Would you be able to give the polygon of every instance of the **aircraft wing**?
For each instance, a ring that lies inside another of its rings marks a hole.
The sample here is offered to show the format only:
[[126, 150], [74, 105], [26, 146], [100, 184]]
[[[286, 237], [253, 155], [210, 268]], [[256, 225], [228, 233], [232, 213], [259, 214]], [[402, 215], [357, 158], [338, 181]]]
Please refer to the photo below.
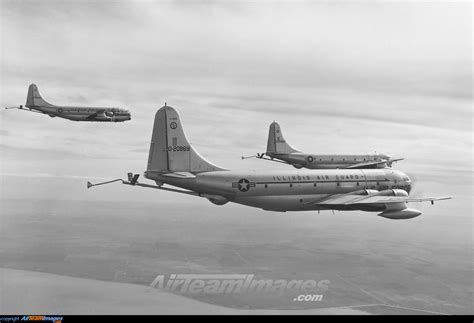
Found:
[[104, 110], [100, 110], [86, 117], [86, 119], [90, 120], [94, 120], [99, 114], [102, 114], [106, 111]]
[[355, 164], [350, 165], [346, 167], [347, 169], [362, 168], [371, 166], [380, 165], [387, 164], [385, 165], [391, 166], [392, 163], [395, 162], [402, 160], [404, 160], [404, 158], [396, 158], [398, 159], [382, 160], [367, 162], [363, 162]]
[[378, 165], [385, 164], [386, 164], [389, 162], [385, 160], [378, 160], [380, 161], [364, 162], [363, 162], [355, 164], [350, 165], [344, 168], [350, 169], [361, 168]]
[[424, 202], [429, 201], [433, 203], [434, 201], [452, 199], [452, 197], [443, 197], [435, 198], [437, 197], [419, 198], [412, 198], [408, 196], [388, 196], [378, 195], [378, 193], [366, 195], [344, 194], [339, 194], [331, 195], [325, 198], [319, 200], [315, 200], [307, 202], [307, 204], [324, 206], [325, 205], [346, 205], [346, 206], [362, 204], [386, 204], [397, 203], [420, 202]]
[[384, 204], [397, 203], [420, 202], [424, 202], [429, 201], [433, 203], [434, 201], [452, 199], [452, 197], [427, 198], [413, 198], [402, 196], [367, 196], [360, 200], [355, 201], [351, 204]]

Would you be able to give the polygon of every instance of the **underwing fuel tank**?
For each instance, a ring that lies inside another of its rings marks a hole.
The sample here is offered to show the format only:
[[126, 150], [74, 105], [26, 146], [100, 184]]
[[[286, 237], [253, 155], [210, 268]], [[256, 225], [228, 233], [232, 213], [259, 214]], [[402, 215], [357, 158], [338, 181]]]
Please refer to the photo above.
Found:
[[422, 213], [421, 212], [415, 209], [411, 209], [408, 208], [401, 210], [388, 210], [378, 214], [379, 216], [390, 219], [408, 219], [413, 218], [418, 216]]

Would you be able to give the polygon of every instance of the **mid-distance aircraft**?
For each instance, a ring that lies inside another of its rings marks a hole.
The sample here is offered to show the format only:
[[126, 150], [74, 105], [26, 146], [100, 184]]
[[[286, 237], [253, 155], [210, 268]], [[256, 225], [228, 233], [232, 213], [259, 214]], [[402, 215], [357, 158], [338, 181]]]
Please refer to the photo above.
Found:
[[[124, 184], [158, 189], [187, 194], [206, 198], [214, 204], [221, 205], [232, 202], [272, 211], [345, 210], [356, 210], [378, 212], [380, 216], [391, 219], [408, 219], [418, 216], [422, 212], [407, 207], [407, 202], [420, 202], [448, 199], [452, 197], [432, 198], [411, 198], [408, 194], [413, 186], [410, 178], [404, 173], [388, 168], [382, 169], [294, 170], [237, 171], [228, 170], [215, 165], [205, 159], [190, 144], [186, 137], [177, 111], [171, 107], [166, 105], [157, 111], [155, 117], [145, 178], [155, 181], [156, 185], [138, 183], [139, 174], [128, 173], [128, 180], [118, 179], [97, 184], [87, 183], [87, 187], [120, 181]], [[164, 187], [165, 183], [178, 188]]]
[[394, 159], [385, 154], [371, 154], [367, 155], [357, 154], [332, 155], [312, 154], [303, 153], [290, 146], [284, 139], [280, 126], [277, 122], [273, 122], [270, 126], [267, 144], [267, 151], [264, 153], [260, 153], [253, 156], [242, 157], [242, 159], [253, 158], [261, 159], [289, 164], [296, 168], [321, 169], [344, 169], [379, 168], [391, 167], [392, 163], [404, 159], [402, 158]]
[[131, 115], [129, 111], [125, 109], [112, 107], [87, 107], [65, 106], [59, 106], [51, 104], [45, 101], [41, 96], [36, 85], [32, 83], [29, 87], [25, 107], [21, 105], [18, 107], [8, 107], [4, 109], [17, 109], [49, 115], [51, 117], [58, 117], [76, 121], [88, 121], [111, 122], [123, 122], [131, 119]]

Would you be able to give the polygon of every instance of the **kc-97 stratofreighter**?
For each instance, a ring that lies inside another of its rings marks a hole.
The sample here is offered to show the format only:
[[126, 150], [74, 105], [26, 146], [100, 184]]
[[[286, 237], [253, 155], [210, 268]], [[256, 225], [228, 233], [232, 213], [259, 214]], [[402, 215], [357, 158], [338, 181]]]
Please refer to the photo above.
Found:
[[392, 163], [398, 161], [403, 160], [403, 158], [394, 159], [388, 155], [384, 154], [339, 154], [335, 155], [325, 154], [309, 154], [298, 151], [289, 145], [284, 138], [280, 126], [277, 122], [273, 122], [270, 126], [267, 144], [267, 149], [265, 153], [260, 153], [253, 156], [243, 157], [241, 159], [254, 158], [284, 163], [294, 166], [295, 168], [322, 169], [355, 169], [380, 168], [391, 167]]
[[5, 109], [17, 109], [45, 114], [49, 115], [51, 117], [58, 117], [76, 121], [87, 121], [110, 122], [123, 122], [131, 119], [131, 115], [129, 111], [123, 108], [107, 107], [87, 107], [65, 106], [60, 106], [51, 104], [45, 101], [41, 96], [36, 85], [32, 83], [29, 87], [25, 107], [21, 105], [18, 107], [8, 107]]
[[[381, 169], [352, 169], [312, 170], [306, 169], [292, 170], [240, 171], [231, 171], [212, 164], [199, 154], [189, 142], [186, 137], [177, 111], [171, 107], [166, 105], [156, 112], [149, 153], [147, 169], [144, 174], [145, 178], [153, 180], [157, 185], [138, 183], [139, 174], [128, 173], [128, 180], [121, 179], [95, 184], [87, 183], [88, 187], [120, 181], [125, 184], [153, 188], [202, 197], [217, 205], [221, 205], [232, 202], [271, 211], [347, 210], [356, 210], [378, 212], [380, 216], [391, 219], [408, 219], [418, 216], [422, 212], [407, 207], [407, 202], [422, 202], [448, 199], [452, 197], [432, 198], [412, 198], [408, 196], [413, 183], [406, 174], [389, 168]], [[177, 188], [165, 187], [166, 183]]]

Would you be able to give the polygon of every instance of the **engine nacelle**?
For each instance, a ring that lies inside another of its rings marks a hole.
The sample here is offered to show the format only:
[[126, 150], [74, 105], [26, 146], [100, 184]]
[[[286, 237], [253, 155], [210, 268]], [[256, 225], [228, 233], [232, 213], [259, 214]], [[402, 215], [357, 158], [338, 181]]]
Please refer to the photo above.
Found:
[[407, 197], [408, 195], [408, 194], [405, 190], [399, 189], [387, 189], [389, 190], [384, 190], [377, 193], [376, 195], [379, 196], [402, 196]]
[[112, 111], [105, 111], [104, 114], [105, 116], [110, 118], [114, 117], [115, 113]]
[[379, 216], [390, 219], [410, 219], [418, 216], [422, 213], [419, 211], [414, 209], [410, 209], [406, 208], [407, 209], [399, 210], [388, 210], [378, 214]]
[[352, 195], [371, 195], [379, 193], [380, 192], [376, 190], [366, 189], [362, 189], [364, 190], [360, 190], [349, 193]]
[[298, 169], [301, 169], [303, 166], [299, 164], [292, 164], [292, 166]]

